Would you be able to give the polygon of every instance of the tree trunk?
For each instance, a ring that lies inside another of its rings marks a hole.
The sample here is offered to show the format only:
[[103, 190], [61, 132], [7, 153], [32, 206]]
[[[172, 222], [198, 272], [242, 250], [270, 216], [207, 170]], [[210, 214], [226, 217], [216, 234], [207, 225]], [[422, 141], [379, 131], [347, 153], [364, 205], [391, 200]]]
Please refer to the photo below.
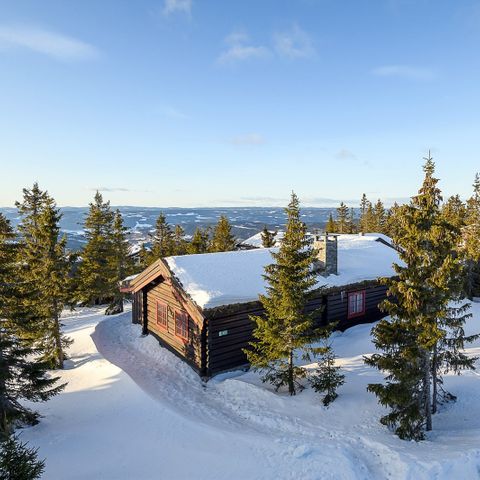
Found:
[[288, 383], [290, 396], [291, 395], [295, 395], [296, 394], [294, 380], [293, 356], [293, 350], [290, 350], [289, 359], [289, 360]]
[[438, 357], [438, 344], [435, 344], [432, 360], [432, 382], [433, 386], [432, 401], [432, 414], [437, 413], [438, 401], [438, 373], [437, 369], [438, 369], [437, 363]]
[[54, 330], [55, 328], [54, 334], [55, 344], [56, 358], [57, 368], [62, 369], [64, 368], [64, 354], [61, 343], [61, 334], [59, 316], [57, 313], [54, 320]]
[[426, 430], [431, 432], [432, 428], [432, 422], [431, 387], [431, 373], [430, 356], [428, 351], [424, 351], [424, 363], [423, 367], [424, 371], [424, 378], [423, 382], [424, 386], [424, 412], [426, 420]]

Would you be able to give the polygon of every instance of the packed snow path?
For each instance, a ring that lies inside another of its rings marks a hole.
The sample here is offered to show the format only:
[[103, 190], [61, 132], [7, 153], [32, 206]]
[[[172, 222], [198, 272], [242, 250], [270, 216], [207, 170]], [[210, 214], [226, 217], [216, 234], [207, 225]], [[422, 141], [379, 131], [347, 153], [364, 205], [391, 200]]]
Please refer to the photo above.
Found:
[[[40, 447], [40, 455], [47, 458], [46, 479], [134, 479], [138, 480], [215, 479], [425, 479], [480, 478], [480, 377], [477, 372], [446, 379], [446, 387], [459, 396], [458, 402], [447, 407], [434, 417], [435, 430], [428, 441], [417, 443], [400, 441], [377, 422], [382, 412], [373, 395], [366, 392], [366, 384], [381, 378], [378, 373], [363, 364], [362, 356], [373, 351], [369, 336], [371, 325], [358, 326], [334, 337], [334, 346], [346, 373], [346, 384], [339, 390], [340, 396], [328, 410], [320, 405], [319, 396], [309, 388], [295, 397], [274, 393], [253, 373], [238, 372], [217, 377], [206, 384], [184, 363], [159, 345], [153, 337], [140, 337], [140, 327], [130, 324], [130, 313], [105, 318], [99, 310], [86, 309], [64, 317], [65, 332], [74, 339], [66, 370], [60, 375], [68, 384], [64, 392], [47, 403], [34, 406], [45, 416], [39, 425], [23, 430], [21, 437]], [[475, 305], [475, 318], [470, 322], [469, 331], [480, 325], [480, 307]], [[470, 349], [473, 355], [480, 353], [479, 344]]]

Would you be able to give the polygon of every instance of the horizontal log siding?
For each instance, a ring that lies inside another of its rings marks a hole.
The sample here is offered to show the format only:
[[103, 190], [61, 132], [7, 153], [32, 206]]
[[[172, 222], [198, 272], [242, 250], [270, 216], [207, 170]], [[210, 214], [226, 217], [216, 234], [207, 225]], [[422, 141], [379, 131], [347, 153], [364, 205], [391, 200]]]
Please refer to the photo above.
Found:
[[386, 295], [387, 287], [382, 285], [376, 285], [365, 288], [366, 293], [365, 302], [365, 315], [360, 316], [348, 319], [348, 292], [363, 290], [360, 288], [348, 289], [328, 295], [325, 315], [328, 323], [338, 322], [337, 329], [344, 330], [355, 325], [363, 323], [371, 323], [385, 316], [378, 307], [379, 303], [385, 299]]
[[133, 293], [132, 298], [132, 323], [139, 324], [143, 323], [142, 322], [142, 291], [137, 292]]
[[[260, 304], [254, 304], [249, 308], [245, 309], [244, 311], [220, 316], [213, 315], [208, 319], [207, 342], [207, 374], [210, 376], [222, 371], [237, 368], [248, 363], [246, 356], [243, 349], [248, 347], [249, 343], [252, 339], [252, 335], [254, 324], [249, 317], [251, 315], [260, 315], [264, 312]], [[228, 334], [223, 336], [219, 336], [219, 332], [227, 330]]]
[[[259, 302], [251, 302], [242, 310], [240, 305], [234, 309], [222, 307], [205, 312], [208, 321], [206, 363], [207, 361], [207, 375], [211, 376], [223, 371], [234, 369], [249, 364], [243, 351], [253, 339], [252, 334], [255, 324], [249, 319], [250, 315], [263, 315], [263, 310]], [[316, 326], [320, 326], [330, 322], [338, 322], [337, 328], [344, 330], [351, 326], [362, 323], [372, 322], [381, 318], [385, 315], [379, 310], [378, 305], [386, 296], [386, 286], [370, 285], [365, 287], [345, 288], [342, 302], [341, 291], [329, 293], [311, 300], [306, 307], [306, 313], [324, 306], [322, 314], [316, 322]], [[366, 311], [365, 315], [348, 320], [348, 292], [366, 289]], [[219, 333], [226, 330], [228, 334], [219, 337]]]
[[[175, 335], [175, 319], [174, 314], [175, 310], [180, 310], [185, 311], [185, 309], [178, 301], [173, 294], [172, 287], [163, 282], [148, 291], [147, 295], [148, 315], [148, 331], [152, 333], [157, 337], [167, 344], [177, 353], [186, 360], [198, 370], [201, 369], [201, 329], [190, 316], [188, 325], [189, 337], [188, 343]], [[156, 311], [157, 300], [171, 307], [172, 314], [168, 314], [168, 328], [158, 325], [156, 321]]]

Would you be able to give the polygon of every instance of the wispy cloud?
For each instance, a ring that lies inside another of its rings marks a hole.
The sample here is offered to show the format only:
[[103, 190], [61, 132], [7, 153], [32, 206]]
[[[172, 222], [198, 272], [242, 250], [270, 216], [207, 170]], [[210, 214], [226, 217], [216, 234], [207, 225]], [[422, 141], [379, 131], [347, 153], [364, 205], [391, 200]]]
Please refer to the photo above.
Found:
[[339, 160], [355, 160], [358, 158], [357, 157], [354, 153], [347, 149], [343, 148], [334, 154], [335, 158]]
[[60, 60], [86, 60], [95, 58], [99, 56], [99, 51], [93, 46], [87, 43], [68, 36], [37, 27], [21, 25], [0, 25], [0, 49], [24, 48], [32, 51], [50, 56]]
[[431, 69], [422, 67], [417, 67], [406, 65], [387, 65], [385, 66], [381, 66], [373, 69], [372, 72], [375, 75], [385, 77], [398, 77], [413, 80], [427, 81], [435, 79], [435, 73]]
[[190, 118], [190, 116], [173, 107], [166, 107], [161, 110], [161, 113], [165, 116], [173, 119], [182, 120], [186, 120]]
[[112, 187], [98, 186], [100, 187], [95, 187], [89, 188], [90, 191], [109, 192], [129, 192], [136, 191], [131, 189], [122, 187]]
[[253, 45], [250, 41], [250, 39], [247, 33], [242, 31], [234, 31], [224, 39], [227, 46], [226, 50], [221, 53], [217, 60], [217, 63], [225, 65], [226, 64], [232, 64], [251, 59], [268, 57], [270, 54], [270, 49], [262, 45]]
[[273, 35], [274, 47], [278, 55], [285, 57], [294, 59], [301, 58], [308, 58], [313, 57], [316, 53], [312, 40], [308, 34], [295, 23], [290, 30], [282, 32], [278, 32]]
[[261, 135], [257, 133], [248, 133], [250, 134], [241, 135], [234, 137], [229, 142], [235, 145], [261, 145], [265, 143], [265, 138]]
[[163, 11], [164, 15], [168, 16], [175, 13], [183, 13], [189, 16], [191, 15], [192, 5], [192, 0], [165, 0]]

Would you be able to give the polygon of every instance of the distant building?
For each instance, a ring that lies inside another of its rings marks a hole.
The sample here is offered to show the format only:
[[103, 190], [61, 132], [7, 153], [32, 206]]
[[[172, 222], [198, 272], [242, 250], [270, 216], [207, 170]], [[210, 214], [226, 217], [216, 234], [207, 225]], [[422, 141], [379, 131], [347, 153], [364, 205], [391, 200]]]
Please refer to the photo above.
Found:
[[[158, 260], [122, 287], [133, 294], [132, 322], [142, 325], [143, 333], [154, 335], [160, 343], [184, 359], [203, 377], [209, 377], [223, 371], [247, 366], [247, 360], [243, 351], [252, 339], [253, 323], [248, 316], [262, 314], [263, 310], [257, 296], [265, 292], [264, 267], [273, 262], [270, 249], [259, 248], [250, 250], [169, 257]], [[318, 325], [335, 322], [338, 328], [343, 330], [357, 324], [375, 321], [385, 316], [377, 307], [386, 295], [386, 287], [378, 283], [378, 277], [390, 277], [394, 275], [393, 262], [401, 263], [388, 237], [372, 234], [368, 235], [320, 235], [315, 237], [315, 247], [319, 250], [317, 291], [307, 305], [307, 311], [324, 306]]]

